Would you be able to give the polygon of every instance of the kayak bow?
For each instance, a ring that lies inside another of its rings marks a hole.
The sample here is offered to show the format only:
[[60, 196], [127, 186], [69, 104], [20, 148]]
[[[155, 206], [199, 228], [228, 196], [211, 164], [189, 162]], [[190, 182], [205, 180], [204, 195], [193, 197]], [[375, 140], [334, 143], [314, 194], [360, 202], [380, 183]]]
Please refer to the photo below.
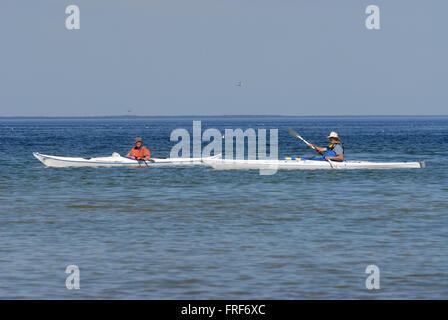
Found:
[[291, 170], [316, 170], [320, 169], [325, 170], [337, 169], [341, 170], [364, 169], [397, 169], [424, 168], [425, 164], [424, 161], [416, 162], [381, 162], [359, 161], [345, 161], [341, 162], [331, 161], [331, 165], [329, 162], [320, 160], [307, 160], [296, 158], [296, 160], [242, 160], [220, 159], [205, 159], [204, 163], [213, 168], [219, 170], [244, 169]]

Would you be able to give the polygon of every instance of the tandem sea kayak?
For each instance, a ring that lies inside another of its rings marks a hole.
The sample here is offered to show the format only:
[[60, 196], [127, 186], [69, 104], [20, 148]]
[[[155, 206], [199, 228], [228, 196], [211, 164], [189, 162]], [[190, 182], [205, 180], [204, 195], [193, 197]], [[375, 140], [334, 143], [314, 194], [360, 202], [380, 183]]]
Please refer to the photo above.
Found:
[[332, 162], [317, 160], [306, 160], [298, 158], [294, 160], [242, 160], [220, 159], [204, 159], [203, 163], [217, 170], [246, 169], [271, 169], [278, 170], [282, 169], [289, 170], [317, 170], [319, 169], [328, 170], [339, 169], [337, 170], [360, 169], [375, 169], [424, 168], [425, 164], [424, 161], [414, 162], [381, 162], [359, 161], [345, 161], [341, 162], [331, 161]]
[[54, 156], [42, 154], [36, 152], [32, 154], [47, 167], [122, 167], [120, 166], [129, 167], [150, 167], [173, 166], [187, 166], [204, 165], [203, 160], [211, 160], [219, 158], [222, 155], [217, 155], [213, 157], [201, 158], [151, 158], [151, 160], [141, 161], [121, 156], [119, 153], [113, 153], [112, 156], [91, 158], [69, 157]]

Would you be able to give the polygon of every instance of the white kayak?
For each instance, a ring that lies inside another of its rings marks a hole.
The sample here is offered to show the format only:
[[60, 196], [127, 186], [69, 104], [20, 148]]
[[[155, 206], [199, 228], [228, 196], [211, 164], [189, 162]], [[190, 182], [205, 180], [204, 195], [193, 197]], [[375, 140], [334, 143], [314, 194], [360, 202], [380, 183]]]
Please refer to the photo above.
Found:
[[211, 160], [219, 158], [221, 154], [213, 157], [201, 158], [151, 158], [151, 160], [140, 161], [122, 156], [117, 153], [113, 153], [112, 156], [91, 158], [69, 157], [54, 156], [42, 154], [36, 152], [32, 154], [47, 167], [123, 167], [149, 167], [172, 166], [187, 166], [204, 165], [203, 160]]
[[410, 168], [424, 168], [425, 165], [424, 161], [414, 162], [381, 162], [359, 161], [345, 161], [341, 162], [331, 161], [331, 164], [327, 161], [313, 160], [307, 160], [296, 158], [296, 160], [252, 160], [212, 159], [204, 159], [203, 163], [217, 170], [244, 169], [255, 169], [276, 170], [280, 170], [284, 169], [289, 170], [311, 170], [324, 169], [328, 170], [339, 169], [387, 169]]

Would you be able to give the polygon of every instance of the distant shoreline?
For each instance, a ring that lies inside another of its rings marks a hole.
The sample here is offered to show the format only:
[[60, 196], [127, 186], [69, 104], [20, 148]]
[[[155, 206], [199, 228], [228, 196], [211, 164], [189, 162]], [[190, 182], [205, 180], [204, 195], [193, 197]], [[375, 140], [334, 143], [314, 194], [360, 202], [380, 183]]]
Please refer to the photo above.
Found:
[[0, 116], [0, 119], [137, 119], [160, 118], [372, 118], [376, 117], [379, 118], [388, 118], [399, 117], [403, 118], [428, 117], [448, 117], [448, 115], [145, 115], [112, 115], [110, 116]]

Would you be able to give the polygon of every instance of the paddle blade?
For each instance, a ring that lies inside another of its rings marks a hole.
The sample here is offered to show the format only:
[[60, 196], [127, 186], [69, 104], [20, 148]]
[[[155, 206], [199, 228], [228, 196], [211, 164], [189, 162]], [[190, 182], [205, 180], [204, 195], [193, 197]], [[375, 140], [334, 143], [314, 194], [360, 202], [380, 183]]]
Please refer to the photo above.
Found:
[[295, 131], [292, 128], [288, 128], [288, 129], [290, 133], [290, 134], [299, 139], [303, 141], [305, 144], [310, 145], [306, 140]]
[[307, 145], [311, 147], [311, 148], [315, 150], [320, 154], [321, 152], [317, 150], [314, 146], [311, 146], [311, 144], [303, 138], [295, 131], [291, 128], [288, 128], [288, 129], [291, 134], [292, 135], [301, 140]]
[[298, 138], [301, 136], [295, 131], [291, 128], [288, 128], [288, 129], [290, 133], [290, 134]]

